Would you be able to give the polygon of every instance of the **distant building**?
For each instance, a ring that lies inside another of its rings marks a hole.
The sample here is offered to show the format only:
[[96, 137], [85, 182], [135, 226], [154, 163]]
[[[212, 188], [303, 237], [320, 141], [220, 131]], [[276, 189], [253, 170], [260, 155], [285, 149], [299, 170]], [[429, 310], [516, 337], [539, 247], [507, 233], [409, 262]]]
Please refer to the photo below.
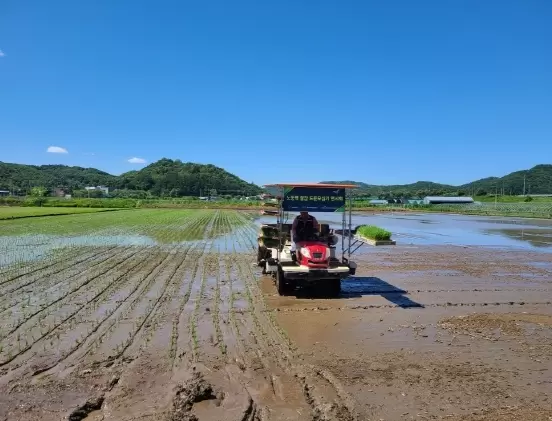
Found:
[[423, 204], [469, 204], [474, 203], [473, 198], [469, 197], [460, 196], [456, 197], [448, 197], [432, 196], [428, 196], [423, 199]]
[[369, 201], [369, 204], [378, 205], [387, 205], [389, 204], [388, 200], [378, 199], [374, 199]]
[[7, 190], [0, 190], [0, 196], [9, 196], [10, 192]]
[[87, 191], [91, 191], [95, 190], [102, 191], [105, 196], [109, 195], [109, 188], [104, 186], [89, 186], [91, 187], [85, 187], [85, 188]]
[[53, 195], [57, 197], [65, 197], [67, 193], [65, 189], [61, 188], [55, 188], [53, 192]]

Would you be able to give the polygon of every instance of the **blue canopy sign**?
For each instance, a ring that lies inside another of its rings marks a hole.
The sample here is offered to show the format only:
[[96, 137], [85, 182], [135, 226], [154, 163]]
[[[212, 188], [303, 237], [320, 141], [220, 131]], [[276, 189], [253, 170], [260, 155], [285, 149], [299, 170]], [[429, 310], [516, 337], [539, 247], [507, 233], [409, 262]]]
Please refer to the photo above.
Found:
[[345, 206], [345, 188], [323, 188], [301, 187], [290, 187], [285, 189], [284, 194], [284, 198], [282, 204], [284, 211], [290, 211], [329, 212], [344, 212]]

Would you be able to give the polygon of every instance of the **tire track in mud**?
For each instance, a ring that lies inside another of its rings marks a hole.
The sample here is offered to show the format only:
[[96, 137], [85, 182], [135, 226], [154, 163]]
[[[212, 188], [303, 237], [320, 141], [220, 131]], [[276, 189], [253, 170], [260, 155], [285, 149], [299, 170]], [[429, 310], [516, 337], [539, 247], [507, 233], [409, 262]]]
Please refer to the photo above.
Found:
[[256, 337], [258, 343], [262, 345], [266, 350], [272, 350], [272, 356], [277, 365], [285, 372], [291, 372], [300, 381], [306, 402], [311, 407], [311, 415], [313, 420], [350, 420], [361, 419], [358, 410], [358, 405], [333, 376], [328, 375], [324, 376], [314, 366], [298, 365], [293, 362], [300, 360], [293, 353], [289, 339], [279, 328], [273, 318], [267, 316], [265, 309], [264, 300], [255, 276], [244, 256], [242, 259], [240, 272], [245, 284], [254, 325], [256, 329], [253, 333]]
[[[237, 339], [229, 343], [231, 326], [228, 322], [221, 325], [220, 331], [224, 339], [225, 352], [219, 347], [219, 357], [210, 352], [216, 344], [211, 343], [205, 336], [210, 330], [198, 329], [201, 334], [195, 344], [193, 337], [195, 321], [204, 322], [201, 326], [211, 330], [216, 334], [216, 324], [218, 301], [213, 302], [224, 291], [230, 301], [233, 294], [232, 288], [229, 284], [233, 282], [227, 262], [227, 255], [222, 256], [219, 248], [214, 248], [210, 241], [205, 247], [206, 253], [200, 261], [201, 270], [194, 279], [201, 284], [196, 290], [192, 305], [187, 307], [188, 320], [187, 324], [190, 338], [188, 345], [191, 352], [184, 354], [188, 357], [179, 364], [174, 366], [173, 373], [174, 378], [189, 377], [183, 383], [177, 382], [186, 394], [203, 387], [215, 391], [222, 401], [219, 408], [211, 408], [210, 414], [202, 414], [190, 419], [209, 420], [213, 419], [238, 420], [268, 420], [266, 408], [259, 407], [248, 390], [251, 385], [247, 385], [248, 382], [259, 383], [259, 375], [254, 372], [252, 363], [248, 367], [242, 362], [235, 364], [228, 360], [230, 355], [237, 355], [236, 349], [241, 345]], [[195, 399], [192, 392], [193, 399], [182, 409], [181, 394], [174, 397], [172, 419], [188, 419], [192, 407], [203, 398]], [[217, 283], [226, 276], [228, 288], [218, 288]], [[247, 370], [255, 379], [248, 381], [240, 370]], [[205, 294], [207, 284], [212, 287], [213, 294]], [[208, 378], [204, 379], [203, 372], [208, 373]], [[209, 278], [215, 284], [206, 283]], [[225, 313], [231, 318], [231, 311]], [[267, 381], [263, 379], [262, 384], [266, 385]], [[226, 224], [224, 220], [219, 224]]]
[[35, 340], [13, 355], [0, 362], [0, 367], [3, 367], [15, 360], [19, 356], [24, 354], [31, 349], [35, 345], [60, 327], [64, 325], [71, 320], [86, 307], [90, 304], [94, 302], [111, 289], [114, 289], [125, 276], [133, 270], [148, 261], [142, 259], [132, 265], [120, 275], [110, 282], [89, 300], [83, 304], [77, 307], [77, 309], [72, 312], [67, 316], [63, 318], [57, 323], [47, 329], [46, 333], [42, 334]]
[[391, 289], [387, 290], [374, 288], [375, 289], [370, 289], [355, 291], [344, 291], [339, 295], [343, 297], [363, 295], [368, 296], [372, 295], [389, 294], [405, 295], [417, 293], [438, 293], [461, 292], [463, 293], [468, 292], [552, 292], [552, 289], [546, 288], [508, 288], [502, 289], [498, 288], [490, 289], [477, 288], [471, 289], [437, 289], [415, 290], [403, 290]]
[[[352, 413], [353, 402], [335, 380], [329, 376], [323, 377], [319, 372], [304, 368], [300, 370], [290, 362], [297, 358], [288, 347], [287, 340], [282, 338], [280, 331], [272, 325], [273, 321], [263, 311], [263, 299], [250, 266], [249, 260], [252, 256], [238, 253], [233, 245], [233, 252], [229, 255], [226, 247], [224, 257], [218, 250], [217, 283], [222, 276], [227, 278], [228, 287], [225, 291], [229, 299], [229, 324], [223, 324], [222, 336], [226, 336], [225, 344], [228, 358], [226, 368], [221, 372], [216, 361], [214, 366], [198, 355], [209, 344], [204, 339], [196, 344], [196, 350], [187, 361], [187, 365], [177, 367], [179, 371], [198, 366], [208, 370], [208, 378], [218, 380], [222, 385], [231, 378], [238, 383], [234, 388], [225, 390], [225, 399], [238, 396], [245, 396], [247, 403], [237, 417], [231, 419], [248, 420], [280, 419], [293, 420], [353, 420]], [[206, 297], [204, 295], [205, 287], [200, 286], [193, 309], [195, 314], [212, 300], [202, 304]], [[203, 263], [203, 270], [200, 277], [203, 286], [204, 284], [207, 263]], [[244, 298], [247, 302], [247, 312], [234, 306], [242, 304]], [[241, 248], [246, 247], [243, 237], [235, 238]], [[221, 289], [215, 285], [214, 299], [220, 295]], [[189, 324], [193, 326], [195, 316], [191, 316]], [[214, 303], [213, 308], [216, 314], [218, 305]], [[271, 390], [272, 399], [265, 394]], [[210, 317], [201, 312], [202, 317]], [[210, 314], [213, 320], [217, 316]], [[192, 327], [189, 333], [195, 332]]]
[[277, 307], [273, 309], [267, 309], [263, 311], [268, 313], [277, 311], [286, 312], [322, 311], [339, 310], [363, 310], [389, 308], [411, 308], [434, 307], [457, 307], [468, 306], [472, 307], [513, 306], [521, 306], [530, 305], [541, 306], [552, 305], [552, 301], [533, 302], [525, 301], [509, 301], [507, 302], [473, 302], [451, 303], [434, 303], [405, 305], [399, 304], [364, 305], [343, 306], [333, 307], [315, 306], [317, 307], [289, 308], [281, 308]]

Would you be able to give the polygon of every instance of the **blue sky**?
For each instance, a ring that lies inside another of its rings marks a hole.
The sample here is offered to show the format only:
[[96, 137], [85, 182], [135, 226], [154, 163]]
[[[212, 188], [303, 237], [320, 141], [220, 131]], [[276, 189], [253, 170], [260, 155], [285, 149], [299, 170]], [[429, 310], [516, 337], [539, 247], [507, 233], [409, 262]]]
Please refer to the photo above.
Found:
[[[150, 163], [163, 157], [219, 165], [253, 183], [347, 179], [377, 184], [392, 184], [428, 180], [456, 184], [552, 162], [552, 3], [548, 0], [463, 0], [323, 1], [282, 0], [269, 2], [232, 0], [184, 1], [91, 0], [87, 1], [1, 0], [0, 13], [0, 161], [33, 164], [59, 163], [94, 167], [116, 174], [145, 166], [127, 161], [135, 156]], [[50, 145], [66, 149], [69, 153], [47, 153]]]

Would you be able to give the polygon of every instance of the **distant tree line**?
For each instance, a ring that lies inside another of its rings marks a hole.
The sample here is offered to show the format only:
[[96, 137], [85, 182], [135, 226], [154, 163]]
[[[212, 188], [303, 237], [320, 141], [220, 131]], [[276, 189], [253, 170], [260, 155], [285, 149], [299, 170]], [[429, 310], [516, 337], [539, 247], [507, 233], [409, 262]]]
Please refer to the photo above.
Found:
[[[251, 196], [261, 193], [262, 189], [253, 183], [247, 182], [217, 166], [192, 163], [164, 158], [140, 170], [128, 172], [117, 176], [92, 168], [58, 165], [44, 165], [40, 166], [6, 163], [0, 162], [0, 190], [7, 190], [12, 194], [39, 197], [53, 194], [57, 191], [65, 192], [79, 198], [98, 198], [104, 196], [101, 191], [84, 189], [90, 186], [109, 186], [109, 196], [119, 198], [146, 199], [159, 197], [170, 198], [208, 196], [230, 197], [243, 196]], [[470, 196], [538, 194], [552, 194], [552, 165], [546, 164], [536, 166], [528, 170], [515, 172], [500, 178], [490, 177], [459, 186], [455, 186], [424, 181], [403, 185], [380, 186], [347, 180], [340, 182], [354, 183], [361, 187], [353, 193], [359, 197], [376, 197], [382, 199], [392, 199], [447, 195]]]
[[382, 199], [389, 199], [409, 197], [442, 196], [440, 195], [461, 196], [513, 195], [534, 194], [552, 194], [552, 164], [542, 164], [527, 170], [514, 172], [503, 177], [491, 177], [458, 186], [435, 183], [427, 181], [420, 181], [412, 184], [380, 186], [348, 180], [323, 182], [339, 182], [355, 184], [359, 186], [354, 195], [366, 197], [376, 197]]

